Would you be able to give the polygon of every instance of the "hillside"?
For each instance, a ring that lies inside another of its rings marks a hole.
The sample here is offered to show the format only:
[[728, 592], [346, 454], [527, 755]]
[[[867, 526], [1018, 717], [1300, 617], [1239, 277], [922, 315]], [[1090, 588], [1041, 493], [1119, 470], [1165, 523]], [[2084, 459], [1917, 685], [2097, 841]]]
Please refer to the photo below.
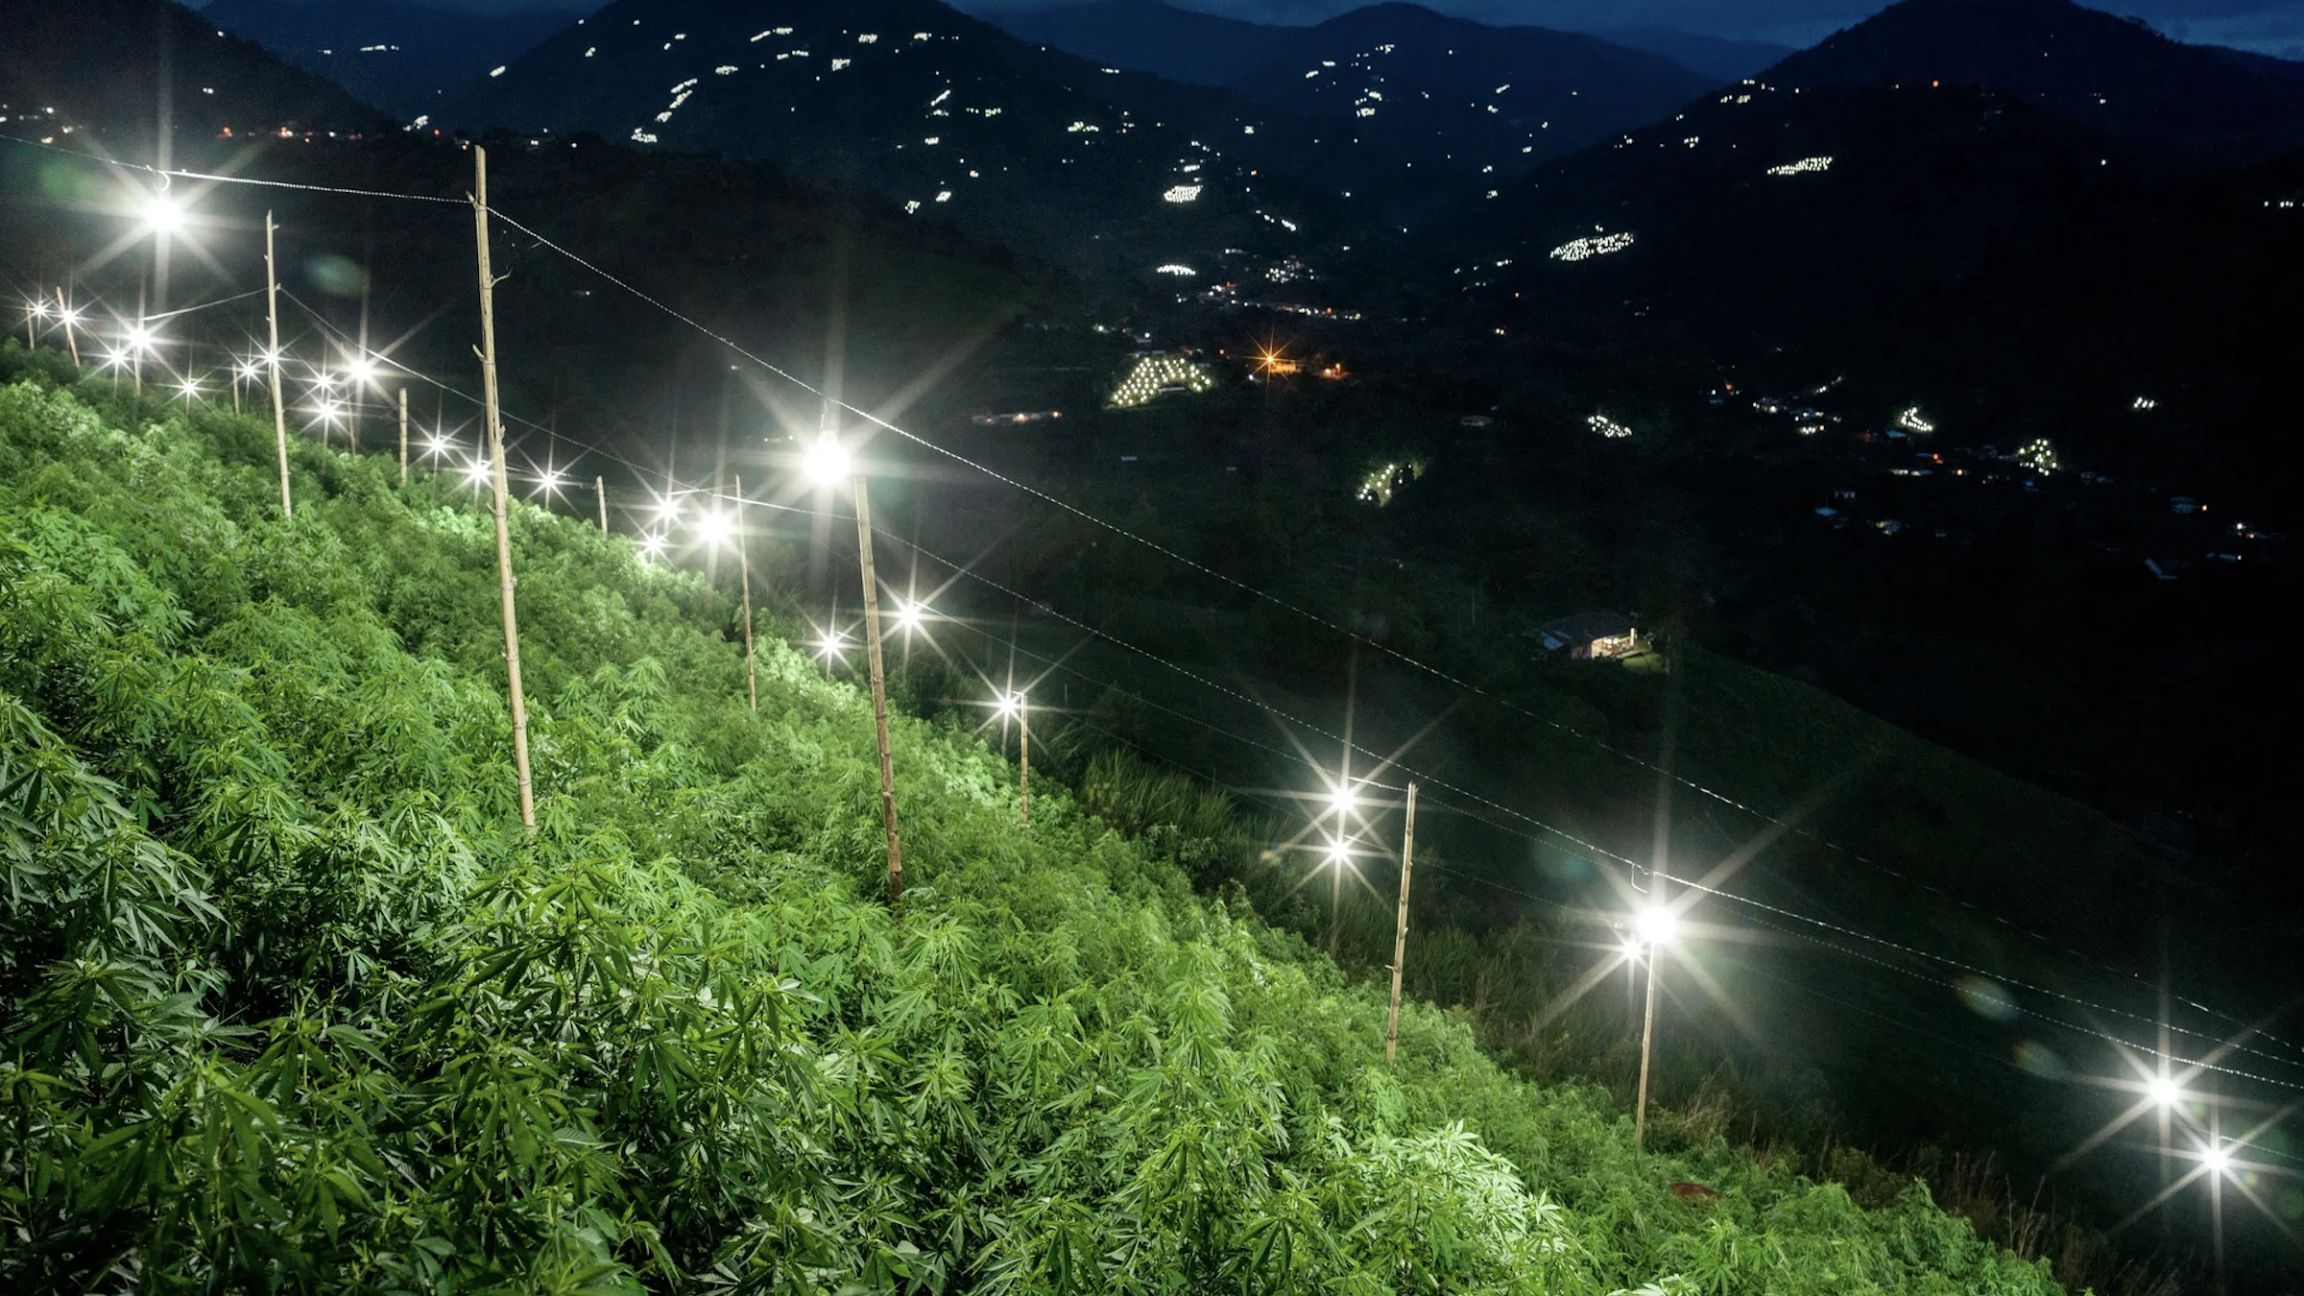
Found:
[[21, 0], [9, 9], [6, 41], [0, 44], [0, 115], [19, 121], [28, 115], [53, 116], [59, 124], [104, 131], [124, 157], [163, 155], [179, 140], [209, 138], [224, 132], [243, 138], [283, 132], [353, 133], [379, 129], [383, 117], [327, 81], [281, 64], [252, 42], [225, 34], [190, 10], [164, 0]]
[[2107, 136], [2147, 141], [2226, 161], [2276, 157], [2304, 150], [2304, 80], [2278, 60], [2169, 40], [2140, 22], [2063, 0], [1906, 0], [1783, 60], [1760, 78], [1781, 88], [1936, 84], [1985, 89], [2048, 109]]
[[1227, 95], [1097, 65], [1027, 43], [932, 0], [777, 0], [737, 12], [708, 0], [620, 0], [540, 45], [442, 110], [446, 123], [562, 132], [589, 131], [652, 151], [692, 150], [769, 161], [793, 173], [878, 189], [909, 210], [1034, 250], [1151, 279], [1163, 264], [1201, 271], [1228, 246], [1279, 258], [1336, 247], [1385, 213], [1430, 202], [1388, 157], [1317, 139], [1308, 127]]
[[[2253, 508], [2278, 508], [2304, 465], [2263, 420], [2286, 401], [2278, 339], [2254, 325], [2304, 272], [2304, 228], [2277, 205], [2304, 179], [2298, 162], [2232, 171], [2200, 169], [2155, 146], [2108, 137], [2027, 102], [1957, 87], [1805, 88], [1772, 81], [1714, 95], [1677, 117], [1543, 169], [1500, 199], [1497, 214], [1459, 225], [1446, 274], [1460, 299], [1513, 328], [1637, 338], [1725, 375], [1735, 366], [1790, 356], [1825, 380], [1837, 373], [1903, 387], [1956, 411], [1977, 444], [2020, 445], [2024, 428], [2075, 451], [2087, 469], [2148, 481], [2189, 480]], [[2136, 395], [2182, 392], [2183, 427], [2136, 417]]]
[[215, 0], [200, 11], [207, 22], [255, 42], [297, 67], [338, 84], [360, 100], [388, 109], [404, 121], [437, 109], [441, 96], [480, 77], [567, 25], [563, 12], [542, 10], [485, 12], [400, 0], [367, 0], [357, 5], [308, 3], [303, 0]]
[[[1411, 1010], [1396, 1074], [1381, 1065], [1381, 1000], [1246, 913], [1193, 898], [1160, 839], [1123, 838], [1049, 791], [1016, 831], [1009, 770], [971, 736], [900, 720], [894, 737], [914, 883], [900, 921], [882, 903], [867, 713], [856, 692], [770, 637], [759, 713], [747, 714], [726, 593], [523, 505], [514, 517], [542, 830], [523, 844], [512, 809], [488, 528], [462, 491], [299, 443], [296, 522], [274, 521], [266, 432], [251, 421], [17, 381], [0, 394], [0, 759], [8, 904], [0, 910], [0, 1089], [9, 1113], [0, 1274], [36, 1289], [155, 1271], [222, 1288], [637, 1291], [726, 1284], [762, 1290], [1313, 1290], [2054, 1292], [2043, 1271], [1994, 1252], [1912, 1190], [1881, 1211], [1662, 1121], [1651, 1156], [1631, 1152], [1624, 1119], [1588, 1090], [1531, 1087], [1504, 1076], [1443, 1013]], [[1692, 1203], [1665, 1191], [1681, 1178], [1715, 1184], [1721, 1197]]]
[[1307, 27], [1262, 26], [1182, 9], [1152, 0], [1101, 0], [1095, 4], [990, 14], [1008, 30], [1087, 57], [1188, 82], [1229, 88], [1249, 100], [1344, 134], [1354, 147], [1376, 148], [1426, 167], [1470, 167], [1481, 174], [1512, 174], [1664, 116], [1708, 88], [1711, 80], [1662, 58], [1588, 35], [1521, 26], [1488, 26], [1406, 3], [1373, 4]]

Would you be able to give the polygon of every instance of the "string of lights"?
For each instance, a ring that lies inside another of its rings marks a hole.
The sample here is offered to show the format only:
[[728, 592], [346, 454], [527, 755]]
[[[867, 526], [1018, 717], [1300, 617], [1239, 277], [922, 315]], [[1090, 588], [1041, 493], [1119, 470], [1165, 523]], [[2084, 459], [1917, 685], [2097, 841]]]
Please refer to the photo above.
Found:
[[[875, 535], [906, 548], [960, 575], [992, 588], [1025, 606], [1037, 609], [1090, 635], [1145, 658], [1204, 687], [1254, 707], [1283, 722], [1392, 766], [1456, 795], [1469, 798], [1495, 811], [1530, 824], [1590, 854], [1630, 869], [1641, 867], [1637, 862], [1511, 807], [1395, 761], [1387, 761], [1371, 749], [1349, 742], [1342, 736], [1267, 704], [1257, 699], [1067, 615], [1030, 596], [992, 579], [965, 565], [935, 553], [909, 540], [875, 527]], [[1811, 917], [1736, 893], [1665, 874], [1666, 879], [1729, 901], [1756, 907], [1897, 951], [1905, 955], [1953, 967], [1973, 975], [1988, 976], [1994, 975], [1971, 964], [1821, 919]], [[2009, 977], [2001, 977], [2009, 984], [2028, 991], [2068, 1002], [2087, 1010], [2156, 1026], [2164, 1026], [2173, 1033], [2208, 1042], [2225, 1043], [2219, 1037], [2051, 989], [2031, 982]], [[764, 500], [742, 499], [708, 490], [710, 497], [754, 506], [817, 516], [819, 511], [793, 508]], [[2133, 1042], [2042, 1015], [2042, 1020], [2130, 1047], [2136, 1047]], [[1507, 832], [1516, 832], [1484, 816], [1435, 799], [1427, 802], [1435, 808], [1446, 808]], [[2289, 1060], [2243, 1044], [2235, 1046], [2239, 1050], [2283, 1065], [2294, 1065]], [[1920, 975], [1881, 960], [1866, 958], [1871, 961], [1910, 975]], [[1525, 892], [1514, 892], [1522, 897], [1556, 905], [1560, 903]], [[2246, 1078], [2262, 1078], [2228, 1068], [2217, 1068]], [[1515, 833], [1531, 841], [1546, 841], [1523, 832]], [[1257, 744], [1276, 754], [1290, 755], [1264, 744]], [[1238, 737], [1211, 725], [1206, 727], [1230, 737]], [[1316, 764], [1295, 757], [1302, 763], [1318, 772]], [[2265, 1083], [2284, 1085], [2288, 1083], [2263, 1077]], [[2191, 1066], [2190, 1060], [2169, 1058]], [[1853, 951], [1844, 951], [1856, 957], [1865, 957]], [[468, 400], [475, 399], [462, 393], [456, 393]], [[836, 517], [844, 515], [821, 514]]]
[[[875, 426], [894, 433], [945, 456], [1003, 483], [1058, 507], [1094, 524], [1114, 532], [1243, 591], [1275, 603], [1357, 641], [1365, 642], [1391, 656], [1481, 696], [1500, 703], [1510, 709], [1549, 726], [1571, 734], [1636, 764], [1654, 771], [1680, 784], [1731, 807], [1838, 850], [1875, 867], [1884, 867], [1866, 857], [1862, 853], [1820, 837], [1811, 831], [1774, 817], [1724, 794], [1662, 769], [1636, 755], [1622, 751], [1602, 741], [1580, 733], [1566, 726], [1542, 717], [1535, 716], [1501, 699], [1495, 698], [1485, 690], [1411, 657], [1386, 645], [1374, 642], [1303, 608], [1276, 597], [1187, 557], [1168, 548], [1090, 513], [1035, 487], [1006, 476], [914, 434], [868, 412], [842, 402], [836, 402], [839, 407]], [[508, 224], [535, 240], [538, 245], [572, 261], [666, 314], [720, 343], [765, 370], [807, 391], [820, 396], [825, 394], [812, 385], [758, 356], [753, 354], [724, 335], [705, 326], [675, 309], [593, 264], [521, 223], [508, 217], [502, 217], [500, 213], [495, 213]], [[973, 572], [965, 572], [970, 576], [1000, 589], [1014, 597], [1043, 608], [1049, 613], [1086, 632], [1114, 643], [1118, 646], [1147, 657], [1172, 670], [1178, 671], [1203, 686], [1254, 706], [1281, 720], [1333, 741], [1345, 741], [1338, 736], [1303, 721], [1245, 694], [1166, 661], [1134, 645], [1118, 639], [1054, 611], [996, 583]], [[1587, 852], [1628, 865], [1633, 863], [1626, 857], [1607, 851], [1593, 843], [1585, 841], [1565, 831], [1489, 798], [1411, 769], [1393, 760], [1386, 763], [1428, 780], [1436, 786], [1479, 803], [1491, 809], [1527, 823], [1544, 832], [1549, 833]], [[262, 184], [278, 187], [302, 189], [342, 194], [350, 196], [392, 198], [462, 205], [465, 200], [444, 198], [432, 196], [400, 194], [327, 186], [316, 186], [274, 181], [265, 181], [250, 177], [209, 175], [202, 173], [184, 172], [166, 173], [157, 168], [137, 166], [133, 164], [118, 164], [154, 174], [177, 174], [186, 178], [205, 179], [220, 183]], [[2138, 974], [2103, 963], [2068, 947], [2062, 947], [2065, 953], [2087, 961], [2142, 984], [2152, 984]], [[2239, 1019], [2223, 1013], [2195, 1000], [2179, 999], [2186, 1006], [2211, 1014], [2229, 1022], [2244, 1025]], [[1921, 957], [1931, 957], [1916, 950], [1848, 929], [1840, 928], [1850, 934], [1869, 940], [1879, 941], [1884, 944], [1907, 951]], [[2060, 998], [2064, 998], [2099, 1011], [2112, 1011], [2086, 1001], [2048, 991], [2041, 990]], [[1346, 747], [1381, 761], [1386, 760], [1372, 751], [1353, 743], [1345, 742]], [[1715, 891], [1724, 898], [1749, 903], [1754, 903], [1747, 898], [1723, 891]], [[1810, 922], [1817, 922], [1830, 928], [1834, 925], [1783, 910], [1786, 915]], [[2015, 930], [2025, 930], [1996, 915], [1990, 915], [1997, 921]], [[1937, 894], [1946, 894], [1940, 889], [1926, 883], [1915, 883]], [[966, 569], [955, 566], [947, 560], [928, 555], [936, 560], [959, 571]], [[2039, 933], [2026, 931], [2027, 935], [2044, 942], [2049, 939]], [[1883, 869], [1907, 881], [1916, 881], [1892, 869]], [[2134, 1047], [2126, 1042], [2110, 1036], [2102, 1036], [2115, 1042]], [[2204, 1038], [2212, 1038], [2196, 1032], [2184, 1031], [2183, 1033]], [[2149, 1020], [2134, 1014], [2119, 1014], [2141, 1020]], [[454, 390], [436, 382], [446, 390]], [[807, 510], [790, 510], [796, 512], [810, 512]], [[1974, 908], [1969, 902], [1959, 901]], [[16, 140], [22, 144], [30, 141]], [[2028, 987], [2038, 991], [2039, 987]], [[34, 147], [48, 147], [35, 144]]]
[[[553, 252], [770, 373], [860, 419], [1247, 594], [1270, 603], [1506, 710], [1576, 739], [1775, 828], [1841, 854], [1861, 864], [1969, 910], [2010, 931], [2069, 957], [2169, 996], [2172, 1001], [2234, 1026], [2247, 1026], [2245, 1020], [2193, 998], [2170, 991], [2136, 971], [2120, 967], [2024, 925], [1786, 817], [1775, 814], [1550, 717], [1539, 715], [1469, 680], [1353, 630], [1307, 608], [1223, 572], [1050, 493], [994, 469], [836, 397], [753, 352], [724, 333], [710, 327], [493, 207], [490, 214]], [[2284, 1046], [2304, 1057], [2304, 1045], [2279, 1040]]]
[[[1557, 720], [1534, 713], [1478, 685], [1216, 569], [900, 427], [865, 410], [839, 400], [706, 325], [492, 206], [489, 214], [567, 260], [787, 382], [859, 418], [1257, 598], [1262, 599], [1517, 714], [1572, 737], [1751, 817], [1837, 852], [1878, 871], [1971, 910], [2001, 926], [2080, 961], [2169, 995], [2173, 1001], [2233, 1025], [2246, 1026], [2245, 1020], [2159, 986], [2149, 978], [2081, 951], [1876, 859], [1862, 851], [1685, 776]], [[21, 144], [156, 175], [386, 199], [466, 205], [469, 199], [267, 180], [256, 177], [168, 170], [141, 164], [102, 159], [15, 136], [0, 136]], [[2291, 1049], [2304, 1055], [2304, 1045], [2290, 1044]]]

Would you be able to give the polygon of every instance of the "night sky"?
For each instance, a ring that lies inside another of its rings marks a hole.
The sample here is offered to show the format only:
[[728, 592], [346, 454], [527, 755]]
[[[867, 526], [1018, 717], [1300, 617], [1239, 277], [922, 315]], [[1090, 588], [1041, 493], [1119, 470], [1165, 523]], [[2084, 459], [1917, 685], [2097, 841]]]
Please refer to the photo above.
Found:
[[[1524, 23], [1563, 29], [1601, 32], [1652, 27], [1730, 38], [1766, 40], [1795, 46], [1809, 44], [1884, 7], [1864, 0], [1415, 0], [1431, 8], [1491, 23]], [[2181, 40], [2228, 45], [2304, 60], [2304, 0], [2129, 0], [2092, 6], [2111, 12], [2142, 17], [2166, 34]], [[1263, 22], [1309, 24], [1376, 0], [1168, 0], [1180, 6]], [[561, 11], [578, 15], [601, 7], [586, 0], [428, 0], [439, 7], [507, 11]], [[980, 13], [1003, 9], [1059, 7], [1068, 0], [946, 0], [964, 10]], [[301, 0], [313, 4], [339, 4], [346, 0]]]

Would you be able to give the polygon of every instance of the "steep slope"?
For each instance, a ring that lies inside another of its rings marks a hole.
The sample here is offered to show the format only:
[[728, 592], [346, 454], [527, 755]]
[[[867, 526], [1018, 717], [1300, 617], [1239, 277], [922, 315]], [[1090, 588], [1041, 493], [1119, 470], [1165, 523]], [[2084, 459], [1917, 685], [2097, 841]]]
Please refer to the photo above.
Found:
[[1372, 222], [1412, 188], [1378, 158], [1333, 144], [1324, 149], [1296, 125], [1224, 95], [1097, 66], [1023, 42], [932, 0], [776, 0], [737, 12], [708, 0], [620, 0], [516, 61], [446, 112], [455, 122], [594, 132], [648, 148], [702, 150], [770, 160], [799, 173], [868, 185], [915, 209], [1029, 246], [1104, 259], [1148, 275], [1165, 262], [1201, 268], [1225, 246], [1279, 253], [1318, 246], [1291, 227], [1318, 231], [1321, 243], [1350, 242], [1355, 221]]
[[1257, 103], [1313, 121], [1358, 149], [1377, 148], [1423, 167], [1470, 167], [1484, 175], [1509, 174], [1664, 116], [1707, 88], [1711, 79], [1649, 53], [1587, 35], [1528, 27], [1491, 27], [1405, 3], [1379, 3], [1306, 27], [1266, 26], [1183, 9], [1155, 0], [1095, 0], [1090, 4], [989, 14], [1008, 30], [1087, 57], [1196, 84], [1229, 87]]
[[[2045, 1271], [1993, 1250], [1913, 1190], [1882, 1211], [1659, 1120], [1646, 1156], [1594, 1093], [1512, 1082], [1439, 1010], [1409, 1011], [1397, 1072], [1381, 1063], [1382, 999], [1247, 915], [1193, 898], [1161, 846], [1108, 831], [1058, 793], [1017, 830], [1008, 768], [979, 743], [900, 718], [894, 732], [914, 879], [899, 920], [880, 899], [870, 726], [858, 692], [770, 638], [759, 710], [747, 711], [727, 596], [574, 523], [520, 507], [514, 518], [542, 805], [532, 841], [513, 816], [488, 525], [459, 490], [299, 444], [294, 523], [273, 519], [267, 430], [256, 422], [14, 384], [0, 389], [0, 770], [12, 795], [0, 828], [0, 1035], [10, 1052], [0, 1275], [39, 1290], [133, 1268], [229, 1289], [922, 1290], [1001, 1292], [1396, 1289], [1601, 1293], [1704, 1283], [1720, 1290], [2054, 1293]], [[1667, 1190], [1685, 1177], [1718, 1189], [1700, 1204]]]
[[216, 0], [201, 11], [209, 23], [251, 40], [303, 70], [336, 83], [361, 100], [388, 109], [404, 120], [437, 109], [440, 98], [517, 56], [568, 24], [568, 16], [555, 10], [484, 12], [402, 0], [374, 0], [356, 5], [310, 3], [305, 0]]
[[0, 62], [0, 115], [15, 120], [53, 116], [59, 123], [99, 131], [122, 156], [148, 159], [182, 138], [212, 137], [226, 131], [241, 137], [303, 131], [352, 133], [380, 127], [381, 116], [327, 81], [284, 65], [253, 43], [225, 34], [188, 9], [164, 0], [24, 0], [10, 8]]
[[2304, 151], [2304, 82], [2280, 61], [2174, 42], [2137, 22], [2063, 0], [1906, 0], [1785, 60], [1763, 76], [1780, 88], [1933, 84], [1980, 87], [2057, 112], [2104, 134], [2176, 146], [2209, 157], [2240, 160]]

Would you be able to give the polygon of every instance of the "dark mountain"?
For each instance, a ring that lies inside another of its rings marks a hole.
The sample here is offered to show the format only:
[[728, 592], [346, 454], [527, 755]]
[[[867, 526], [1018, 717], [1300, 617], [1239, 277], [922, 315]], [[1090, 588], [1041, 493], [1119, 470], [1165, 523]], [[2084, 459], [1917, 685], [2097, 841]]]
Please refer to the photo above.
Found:
[[[2272, 504], [2304, 467], [2288, 440], [2267, 435], [2285, 406], [2283, 336], [2265, 327], [2304, 282], [2304, 223], [2278, 204], [2304, 191], [2304, 163], [2229, 172], [2204, 169], [2162, 149], [2100, 135], [2024, 100], [1962, 88], [1856, 89], [1751, 85], [1721, 93], [1672, 120], [1550, 166], [1513, 189], [1495, 213], [1430, 242], [1460, 250], [1448, 272], [1463, 298], [1514, 331], [1555, 332], [1722, 366], [1765, 359], [1825, 376], [1860, 375], [1901, 388], [1946, 414], [1947, 436], [2011, 447], [2034, 435], [2053, 438], [2070, 462], [2124, 475], [2208, 484]], [[2130, 407], [2140, 393], [2185, 411], [2179, 418], [2142, 418]]]
[[1709, 81], [1666, 60], [1589, 36], [1529, 27], [1491, 28], [1402, 2], [1363, 8], [1300, 31], [1286, 52], [1235, 80], [1234, 88], [1259, 102], [1347, 131], [1356, 145], [1373, 145], [1425, 165], [1471, 165], [1484, 174], [1511, 174], [1664, 116], [1709, 88]]
[[1152, 73], [1187, 84], [1224, 87], [1286, 53], [1304, 29], [1245, 21], [1178, 7], [1159, 0], [1090, 0], [1041, 8], [989, 10], [983, 17], [1015, 35], [1101, 63]]
[[1423, 167], [1466, 167], [1483, 175], [1510, 174], [1665, 115], [1710, 86], [1712, 80], [1660, 57], [1590, 36], [1531, 27], [1491, 27], [1404, 3], [1375, 4], [1309, 27], [1264, 26], [1187, 10], [1153, 0], [1097, 0], [1089, 4], [994, 14], [1010, 31], [1092, 59], [1196, 84], [1229, 87], [1254, 102], [1310, 120], [1358, 148], [1375, 147]]
[[774, 0], [736, 12], [712, 0], [621, 0], [542, 44], [443, 112], [458, 125], [594, 132], [648, 149], [705, 151], [772, 161], [802, 175], [860, 184], [887, 193], [910, 209], [1075, 261], [1147, 274], [1166, 264], [1206, 273], [1226, 247], [1270, 258], [1354, 241], [1355, 232], [1437, 199], [1425, 173], [1222, 92], [1174, 84], [1029, 44], [932, 0]]
[[2249, 160], [2304, 150], [2304, 81], [2278, 60], [2172, 41], [2140, 23], [2062, 0], [1907, 0], [1782, 61], [1764, 76], [1769, 83], [1786, 89], [1825, 86], [1972, 86], [2008, 95], [2071, 117], [2104, 134], [2167, 144], [2213, 158]]
[[1795, 52], [1792, 47], [1765, 41], [1725, 38], [1660, 27], [1594, 30], [1593, 34], [1624, 46], [1654, 54], [1691, 69], [1719, 85], [1753, 76]]
[[189, 9], [161, 0], [18, 0], [9, 8], [7, 40], [0, 44], [0, 118], [54, 117], [59, 132], [66, 126], [100, 132], [117, 155], [147, 160], [178, 138], [308, 131], [349, 133], [377, 129], [384, 119], [335, 85], [279, 62], [254, 43], [226, 34]]
[[335, 82], [363, 101], [385, 107], [404, 119], [435, 110], [440, 97], [502, 65], [566, 25], [570, 18], [562, 11], [484, 12], [396, 0], [368, 0], [359, 4], [312, 3], [307, 0], [216, 0], [201, 12], [215, 26], [250, 39], [298, 67]]

